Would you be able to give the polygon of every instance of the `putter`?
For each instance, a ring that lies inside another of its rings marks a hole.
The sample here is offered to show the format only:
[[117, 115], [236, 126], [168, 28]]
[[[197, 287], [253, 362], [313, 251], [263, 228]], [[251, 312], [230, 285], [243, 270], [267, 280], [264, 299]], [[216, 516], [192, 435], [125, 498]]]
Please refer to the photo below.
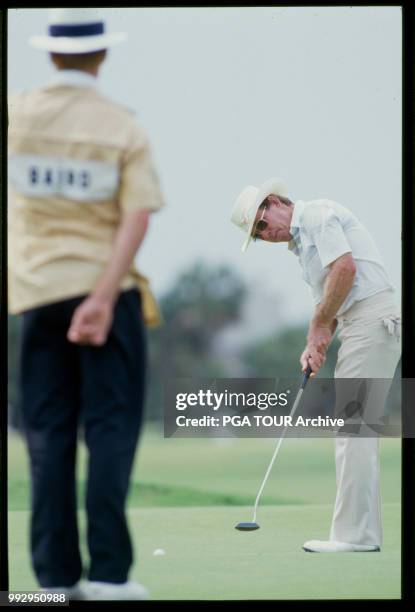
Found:
[[[256, 517], [259, 500], [261, 496], [267, 480], [277, 455], [286, 431], [287, 427], [286, 425], [278, 441], [277, 445], [270, 463], [260, 488], [255, 501], [253, 518], [252, 522], [239, 522], [234, 528], [241, 531], [251, 531], [259, 529], [259, 525], [256, 521]], [[301, 386], [299, 390], [291, 411], [290, 416], [293, 416], [297, 408], [306, 385], [312, 371], [309, 365], [303, 376]]]

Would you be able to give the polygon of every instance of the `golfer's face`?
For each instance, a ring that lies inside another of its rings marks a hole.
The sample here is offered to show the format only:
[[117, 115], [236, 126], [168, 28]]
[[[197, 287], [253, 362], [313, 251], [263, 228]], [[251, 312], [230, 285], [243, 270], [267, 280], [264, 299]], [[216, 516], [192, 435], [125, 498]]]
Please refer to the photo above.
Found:
[[290, 223], [286, 208], [284, 205], [278, 206], [271, 202], [267, 202], [265, 205], [261, 205], [257, 212], [253, 233], [253, 238], [271, 242], [283, 242], [291, 239], [289, 232]]

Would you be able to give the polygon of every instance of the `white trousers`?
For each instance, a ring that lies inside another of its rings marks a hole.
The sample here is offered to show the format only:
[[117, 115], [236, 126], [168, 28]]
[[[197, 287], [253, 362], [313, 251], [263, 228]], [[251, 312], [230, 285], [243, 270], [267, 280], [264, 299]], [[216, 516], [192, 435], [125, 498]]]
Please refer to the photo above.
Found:
[[[380, 480], [380, 452], [379, 437], [340, 437], [335, 439], [336, 482], [337, 490], [329, 539], [356, 544], [382, 546], [382, 530]], [[335, 372], [335, 378], [375, 378], [392, 379], [401, 353], [400, 329], [401, 322], [393, 291], [384, 291], [356, 303], [339, 318], [339, 338], [341, 342]], [[392, 381], [381, 383], [376, 399], [379, 404], [379, 414], [383, 414], [385, 401]]]

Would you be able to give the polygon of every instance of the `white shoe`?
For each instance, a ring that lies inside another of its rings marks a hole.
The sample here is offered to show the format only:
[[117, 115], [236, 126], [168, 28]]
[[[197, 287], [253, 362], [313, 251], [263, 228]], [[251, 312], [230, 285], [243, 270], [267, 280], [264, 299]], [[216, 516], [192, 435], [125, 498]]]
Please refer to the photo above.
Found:
[[142, 585], [133, 581], [127, 581], [123, 583], [116, 583], [96, 581], [91, 581], [85, 580], [80, 587], [81, 594], [83, 600], [146, 600], [149, 596], [148, 590]]
[[62, 587], [57, 586], [55, 587], [42, 587], [39, 589], [41, 592], [52, 593], [64, 593], [68, 599], [73, 600], [81, 599], [81, 581], [76, 583], [71, 587], [66, 587], [68, 586]]
[[312, 540], [305, 542], [302, 548], [308, 552], [375, 552], [380, 551], [380, 547], [373, 545], [362, 545], [347, 543], [336, 541], [329, 541]]

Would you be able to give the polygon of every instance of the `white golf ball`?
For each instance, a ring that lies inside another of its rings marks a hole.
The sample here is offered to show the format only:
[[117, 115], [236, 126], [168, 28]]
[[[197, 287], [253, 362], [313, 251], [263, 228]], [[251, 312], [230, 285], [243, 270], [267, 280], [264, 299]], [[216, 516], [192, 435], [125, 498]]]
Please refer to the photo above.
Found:
[[153, 553], [154, 556], [162, 556], [166, 554], [165, 550], [160, 548], [161, 549], [155, 549]]

